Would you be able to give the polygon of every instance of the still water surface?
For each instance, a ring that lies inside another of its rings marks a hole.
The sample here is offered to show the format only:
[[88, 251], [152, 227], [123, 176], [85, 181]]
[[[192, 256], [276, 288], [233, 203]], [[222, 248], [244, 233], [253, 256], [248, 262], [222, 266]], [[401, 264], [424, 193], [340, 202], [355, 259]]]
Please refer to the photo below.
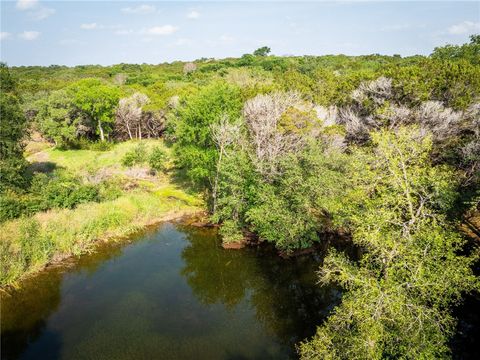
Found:
[[69, 266], [52, 268], [25, 282], [22, 288], [8, 296], [2, 296], [2, 316], [1, 323], [2, 359], [272, 359], [295, 358], [295, 343], [314, 334], [316, 327], [339, 299], [339, 292], [332, 288], [320, 288], [315, 281], [320, 259], [313, 256], [284, 260], [263, 249], [223, 250], [215, 230], [175, 224], [165, 224], [136, 237], [131, 243], [106, 245], [93, 254], [71, 261]]

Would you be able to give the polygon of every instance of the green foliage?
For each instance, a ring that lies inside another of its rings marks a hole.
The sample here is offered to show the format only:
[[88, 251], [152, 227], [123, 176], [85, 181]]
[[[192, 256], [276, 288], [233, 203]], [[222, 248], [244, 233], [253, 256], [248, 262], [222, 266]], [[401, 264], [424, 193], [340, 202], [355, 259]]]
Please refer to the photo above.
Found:
[[19, 217], [27, 212], [27, 205], [23, 197], [16, 193], [10, 190], [6, 190], [8, 191], [3, 192], [0, 198], [0, 223], [5, 221], [11, 219]]
[[196, 183], [208, 186], [208, 183], [212, 176], [214, 171], [217, 157], [217, 153], [211, 135], [211, 126], [219, 122], [223, 115], [233, 120], [239, 117], [242, 106], [239, 89], [234, 86], [219, 82], [207, 86], [203, 88], [197, 93], [188, 97], [183, 105], [178, 109], [177, 118], [175, 125], [175, 134], [176, 142], [174, 148], [177, 166], [185, 169], [189, 179]]
[[47, 96], [37, 101], [35, 105], [37, 109], [36, 121], [41, 132], [47, 139], [54, 141], [57, 146], [62, 147], [68, 147], [69, 144], [72, 144], [77, 137], [76, 130], [76, 126], [75, 111], [72, 102], [72, 97], [64, 90], [59, 90], [51, 93]]
[[98, 141], [94, 142], [87, 142], [84, 147], [81, 148], [92, 150], [95, 151], [108, 151], [112, 149], [114, 144], [115, 143], [110, 142]]
[[100, 136], [100, 140], [104, 141], [106, 136], [113, 130], [114, 116], [114, 112], [120, 97], [120, 91], [115, 87], [103, 84], [99, 79], [84, 79], [72, 84], [69, 88], [69, 92], [72, 96], [74, 105], [84, 113], [91, 122], [91, 127], [96, 130], [96, 134]]
[[319, 144], [312, 143], [306, 150], [296, 155], [292, 154], [288, 155], [281, 161], [280, 174], [273, 183], [265, 183], [259, 186], [254, 202], [246, 213], [247, 220], [260, 237], [275, 244], [279, 249], [290, 250], [308, 247], [319, 240], [318, 233], [331, 230], [330, 217], [342, 206], [341, 198], [348, 185], [346, 178], [349, 159], [341, 154], [333, 152], [326, 153]]
[[50, 174], [37, 173], [32, 177], [30, 187], [23, 192], [6, 191], [0, 199], [0, 222], [20, 217], [25, 215], [29, 215], [54, 208], [74, 208], [80, 204], [90, 202], [95, 202], [111, 198], [118, 196], [118, 188], [115, 196], [113, 186], [102, 183], [98, 185], [85, 184], [81, 182], [79, 178], [66, 174], [61, 171], [56, 171]]
[[23, 140], [26, 134], [27, 128], [27, 121], [21, 110], [19, 102], [15, 92], [15, 83], [11, 77], [8, 69], [5, 64], [0, 63], [0, 119], [0, 194], [8, 189], [15, 189], [24, 188], [27, 184], [27, 179], [25, 171], [27, 165], [23, 155], [24, 144]]
[[[241, 228], [247, 226], [245, 214], [251, 204], [257, 193], [259, 177], [255, 172], [254, 168], [248, 153], [237, 148], [232, 148], [226, 155], [220, 166], [218, 174], [218, 194], [216, 210], [212, 216], [213, 221], [222, 223], [221, 233], [224, 242], [234, 242], [240, 240]], [[226, 225], [225, 229], [222, 228]]]
[[167, 160], [167, 156], [165, 152], [162, 148], [161, 148], [157, 146], [153, 147], [148, 158], [148, 162], [151, 169], [153, 169], [157, 171], [161, 171], [165, 170], [165, 164]]
[[142, 141], [139, 144], [135, 146], [132, 150], [127, 152], [124, 156], [121, 161], [123, 165], [127, 167], [131, 167], [135, 165], [140, 165], [144, 163], [147, 159], [147, 150], [145, 145]]
[[254, 56], [267, 56], [271, 51], [270, 47], [264, 46], [263, 47], [256, 49], [253, 53]]
[[362, 166], [352, 179], [354, 185], [352, 193], [346, 196], [355, 204], [344, 213], [352, 230], [353, 242], [364, 250], [358, 264], [351, 263], [344, 255], [332, 251], [325, 261], [320, 273], [320, 281], [325, 284], [333, 282], [338, 283], [348, 290], [341, 303], [311, 341], [303, 343], [299, 348], [303, 359], [445, 358], [449, 356], [448, 341], [453, 332], [455, 323], [448, 308], [460, 300], [462, 293], [474, 290], [478, 285], [471, 268], [475, 258], [457, 255], [464, 242], [448, 224], [442, 214], [452, 205], [456, 183], [451, 170], [441, 166], [432, 166], [430, 162], [431, 140], [427, 138], [419, 138], [417, 130], [402, 128], [396, 133], [384, 131], [372, 135], [376, 155], [366, 153], [366, 167]]
[[33, 178], [30, 191], [32, 195], [32, 199], [29, 205], [30, 212], [37, 212], [52, 208], [73, 208], [80, 204], [99, 200], [98, 188], [93, 185], [83, 184], [76, 178], [56, 172], [52, 177], [45, 174], [38, 174]]
[[458, 59], [467, 60], [473, 64], [480, 65], [480, 35], [470, 35], [470, 43], [461, 45], [448, 45], [441, 47], [436, 47], [431, 55], [431, 57], [435, 59], [446, 60], [460, 60]]
[[237, 222], [233, 220], [225, 220], [227, 221], [223, 222], [221, 227], [219, 233], [222, 237], [222, 242], [226, 244], [231, 243], [237, 243], [241, 242], [244, 238], [244, 236], [241, 230], [241, 228]]

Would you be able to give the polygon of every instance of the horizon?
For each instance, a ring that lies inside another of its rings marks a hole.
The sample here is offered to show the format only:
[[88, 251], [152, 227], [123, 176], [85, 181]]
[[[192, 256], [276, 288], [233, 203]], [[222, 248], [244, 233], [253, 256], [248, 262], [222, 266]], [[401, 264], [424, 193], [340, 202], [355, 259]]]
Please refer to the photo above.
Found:
[[71, 67], [85, 65], [109, 66], [122, 63], [153, 65], [178, 61], [192, 61], [204, 58], [237, 58], [262, 46], [269, 46], [275, 56], [311, 56], [340, 55], [355, 56], [377, 54], [390, 56], [396, 54], [403, 56], [428, 55], [438, 46], [467, 43], [471, 34], [480, 33], [480, 1], [377, 2], [342, 1], [336, 2], [275, 2], [268, 1], [260, 2], [230, 2], [100, 1], [64, 1], [14, 0], [1, 2], [0, 60], [12, 67], [57, 65]]

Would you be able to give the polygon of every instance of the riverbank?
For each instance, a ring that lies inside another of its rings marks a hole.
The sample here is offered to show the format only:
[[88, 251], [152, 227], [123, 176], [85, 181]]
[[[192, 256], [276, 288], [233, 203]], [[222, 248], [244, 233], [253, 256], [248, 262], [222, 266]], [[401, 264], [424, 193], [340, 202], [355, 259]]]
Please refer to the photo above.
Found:
[[0, 257], [1, 261], [0, 270], [0, 287], [15, 286], [23, 278], [41, 270], [50, 264], [58, 262], [71, 256], [76, 256], [93, 251], [97, 243], [104, 241], [112, 241], [132, 234], [152, 224], [202, 212], [203, 210], [197, 198], [188, 196], [179, 190], [171, 189], [160, 193], [140, 191], [122, 196], [115, 200], [101, 203], [94, 203], [84, 204], [72, 210], [54, 210], [43, 213], [39, 213], [29, 218], [13, 220], [1, 225], [0, 230]]
[[[45, 149], [30, 156], [29, 160], [33, 166], [39, 168], [48, 163], [55, 168], [61, 168], [80, 178], [86, 183], [95, 185], [100, 180], [114, 182], [121, 193], [115, 198], [107, 201], [82, 203], [72, 209], [62, 209], [56, 208], [29, 216], [0, 223], [0, 288], [19, 285], [22, 279], [40, 271], [50, 264], [57, 263], [71, 256], [76, 256], [93, 251], [98, 243], [108, 241], [116, 241], [153, 224], [203, 212], [204, 206], [200, 194], [186, 192], [172, 181], [171, 173], [150, 174], [147, 168], [126, 168], [121, 165], [121, 160], [125, 153], [136, 146], [138, 142], [127, 142], [114, 145], [109, 151], [75, 150], [62, 151], [51, 148]], [[145, 140], [147, 146], [164, 146], [161, 140]]]

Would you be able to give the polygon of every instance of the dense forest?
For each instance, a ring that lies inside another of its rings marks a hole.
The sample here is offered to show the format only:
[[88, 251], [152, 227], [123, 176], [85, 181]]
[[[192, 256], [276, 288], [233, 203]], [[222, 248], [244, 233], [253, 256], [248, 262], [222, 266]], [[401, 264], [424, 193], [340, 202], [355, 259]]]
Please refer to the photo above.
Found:
[[[472, 35], [469, 44], [436, 47], [430, 56], [403, 57], [396, 55], [278, 57], [270, 54], [266, 46], [240, 58], [210, 59], [149, 65], [11, 67], [1, 64], [0, 216], [2, 236], [0, 244], [0, 286], [16, 285], [24, 276], [65, 255], [89, 251], [97, 236], [154, 214], [172, 196], [186, 206], [205, 207], [211, 222], [219, 225], [224, 245], [270, 243], [285, 257], [322, 244], [331, 233], [339, 235], [357, 250], [354, 257], [333, 242], [318, 273], [319, 285], [337, 284], [345, 290], [340, 303], [319, 327], [314, 337], [297, 344], [302, 359], [375, 359], [386, 358], [433, 359], [451, 357], [450, 340], [457, 330], [452, 308], [461, 302], [463, 295], [479, 291], [478, 277], [473, 270], [478, 259], [478, 244], [464, 233], [478, 234], [480, 191], [480, 35]], [[102, 154], [111, 151], [124, 173], [171, 179], [183, 189], [160, 194], [146, 183], [103, 170]], [[47, 147], [54, 156], [71, 156], [63, 166], [56, 166], [36, 155]], [[87, 162], [100, 164], [75, 170], [79, 152], [90, 154]], [[68, 231], [63, 223], [73, 221], [77, 224]]]

